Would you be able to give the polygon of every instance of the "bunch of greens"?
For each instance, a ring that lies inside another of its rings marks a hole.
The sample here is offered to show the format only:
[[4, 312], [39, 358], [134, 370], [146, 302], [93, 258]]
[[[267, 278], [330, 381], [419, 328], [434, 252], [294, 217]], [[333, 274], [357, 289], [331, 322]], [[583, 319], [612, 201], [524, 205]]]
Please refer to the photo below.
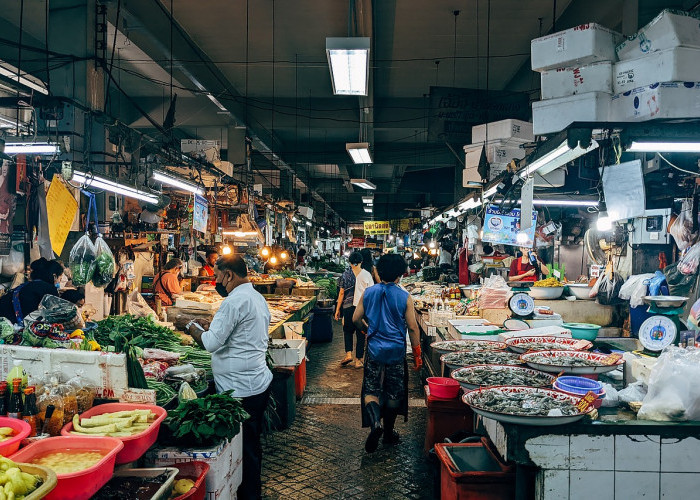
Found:
[[98, 243], [103, 243], [103, 245], [98, 247], [98, 254], [95, 261], [96, 267], [92, 279], [93, 284], [98, 287], [103, 287], [109, 284], [113, 279], [115, 272], [115, 261], [112, 253], [102, 238], [98, 238]]
[[207, 446], [216, 444], [225, 439], [231, 439], [237, 435], [240, 430], [240, 423], [249, 418], [249, 414], [245, 411], [240, 400], [232, 397], [233, 391], [227, 391], [220, 394], [214, 394], [196, 399], [184, 401], [174, 410], [169, 412], [165, 424], [174, 438], [180, 445]]
[[77, 286], [84, 286], [92, 279], [96, 266], [95, 260], [96, 254], [95, 246], [89, 236], [86, 234], [79, 239], [71, 250], [69, 257], [69, 267], [71, 271], [72, 279], [73, 284]]
[[211, 353], [195, 345], [190, 346], [180, 344], [179, 339], [165, 338], [161, 338], [157, 342], [155, 347], [164, 350], [180, 354], [180, 362], [192, 364], [196, 368], [200, 368], [205, 370], [207, 375], [207, 380], [213, 379], [211, 364]]
[[337, 298], [338, 292], [337, 281], [333, 278], [328, 278], [324, 277], [313, 280], [316, 286], [326, 291], [327, 296], [330, 298]]
[[123, 315], [121, 316], [110, 316], [99, 322], [94, 334], [95, 339], [101, 346], [108, 345], [115, 346], [117, 352], [123, 352], [124, 344], [128, 342], [132, 346], [142, 348], [155, 348], [160, 341], [171, 340], [179, 343], [179, 338], [173, 331], [157, 324], [149, 317], [136, 317], [132, 315]]

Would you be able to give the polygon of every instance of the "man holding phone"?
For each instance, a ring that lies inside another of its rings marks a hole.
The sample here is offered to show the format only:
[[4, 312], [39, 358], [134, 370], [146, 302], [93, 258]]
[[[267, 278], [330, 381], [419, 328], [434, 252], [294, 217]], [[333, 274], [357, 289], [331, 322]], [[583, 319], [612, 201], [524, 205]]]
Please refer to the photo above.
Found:
[[538, 257], [536, 253], [533, 249], [525, 247], [519, 247], [521, 256], [519, 256], [511, 263], [508, 281], [515, 282], [519, 281], [530, 282], [536, 281], [539, 275], [545, 276], [549, 274], [549, 270], [543, 262]]

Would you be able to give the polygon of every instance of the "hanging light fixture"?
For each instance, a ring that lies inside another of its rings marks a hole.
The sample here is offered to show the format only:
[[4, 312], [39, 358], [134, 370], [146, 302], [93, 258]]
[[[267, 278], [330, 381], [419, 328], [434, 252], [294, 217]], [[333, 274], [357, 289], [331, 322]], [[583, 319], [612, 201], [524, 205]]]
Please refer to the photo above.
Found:
[[352, 159], [355, 164], [369, 164], [373, 163], [371, 155], [369, 149], [369, 143], [365, 142], [361, 143], [346, 143], [346, 150]]
[[152, 177], [153, 180], [186, 191], [202, 196], [204, 195], [204, 190], [199, 186], [193, 183], [183, 180], [160, 171], [154, 171]]
[[370, 49], [370, 37], [356, 37], [336, 38], [328, 37], [326, 41], [326, 53], [330, 71], [334, 95], [345, 95], [368, 96], [369, 53]]
[[350, 180], [351, 184], [358, 186], [360, 188], [370, 190], [376, 190], [376, 185], [369, 181], [369, 180], [363, 178], [361, 179], [352, 179]]
[[4, 152], [7, 154], [43, 154], [47, 155], [52, 154], [56, 154], [60, 152], [58, 144], [45, 142], [37, 143], [16, 143], [11, 142], [5, 143]]
[[97, 176], [79, 171], [74, 171], [70, 180], [81, 184], [85, 187], [90, 187], [100, 189], [138, 199], [154, 204], [158, 203], [158, 197], [151, 193], [144, 191]]

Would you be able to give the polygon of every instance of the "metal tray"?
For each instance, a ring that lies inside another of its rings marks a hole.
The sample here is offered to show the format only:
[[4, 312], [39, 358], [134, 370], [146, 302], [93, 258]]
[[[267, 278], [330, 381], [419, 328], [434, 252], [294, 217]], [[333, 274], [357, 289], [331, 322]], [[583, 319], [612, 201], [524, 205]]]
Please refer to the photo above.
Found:
[[650, 305], [654, 305], [659, 308], [671, 308], [680, 307], [684, 306], [687, 301], [690, 297], [676, 296], [644, 296], [643, 299], [644, 303]]

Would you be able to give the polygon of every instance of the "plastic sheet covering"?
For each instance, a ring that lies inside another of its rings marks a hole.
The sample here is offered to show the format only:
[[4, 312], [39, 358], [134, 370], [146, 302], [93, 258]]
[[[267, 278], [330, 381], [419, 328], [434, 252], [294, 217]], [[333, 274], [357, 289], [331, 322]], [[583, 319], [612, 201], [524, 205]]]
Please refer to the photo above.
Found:
[[700, 420], [700, 373], [700, 349], [687, 349], [676, 347], [668, 347], [661, 355], [657, 363], [650, 372], [648, 392], [644, 399], [638, 415], [638, 419], [662, 421], [683, 421]]
[[619, 293], [619, 298], [630, 302], [630, 307], [635, 307], [643, 305], [643, 301], [642, 298], [647, 295], [647, 280], [651, 280], [654, 276], [654, 274], [641, 274], [630, 276], [621, 287]]

